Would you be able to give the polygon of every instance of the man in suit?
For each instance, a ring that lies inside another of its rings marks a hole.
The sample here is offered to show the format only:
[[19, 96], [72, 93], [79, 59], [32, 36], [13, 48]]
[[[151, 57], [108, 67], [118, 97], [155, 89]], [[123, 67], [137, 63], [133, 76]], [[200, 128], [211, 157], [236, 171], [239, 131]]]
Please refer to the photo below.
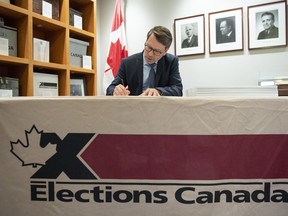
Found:
[[193, 28], [192, 24], [189, 24], [185, 26], [185, 32], [187, 36], [187, 38], [183, 40], [181, 47], [182, 48], [197, 47], [198, 45], [198, 36], [193, 33]]
[[257, 39], [260, 40], [265, 39], [278, 38], [278, 28], [274, 25], [275, 19], [274, 14], [270, 12], [264, 12], [261, 16], [262, 26], [263, 24], [264, 30], [260, 32]]
[[172, 34], [168, 29], [162, 26], [156, 26], [147, 33], [147, 37], [143, 52], [137, 53], [122, 60], [116, 77], [108, 87], [106, 91], [106, 95], [121, 96], [133, 95], [146, 96], [183, 96], [182, 89], [183, 89], [182, 82], [179, 71], [179, 67], [178, 58], [171, 54], [167, 53], [168, 50], [172, 42]]
[[222, 43], [226, 43], [235, 42], [235, 34], [234, 23], [232, 19], [227, 19], [229, 18], [225, 19], [220, 22], [220, 26], [219, 31], [220, 29], [220, 34], [217, 38], [216, 42], [217, 44]]

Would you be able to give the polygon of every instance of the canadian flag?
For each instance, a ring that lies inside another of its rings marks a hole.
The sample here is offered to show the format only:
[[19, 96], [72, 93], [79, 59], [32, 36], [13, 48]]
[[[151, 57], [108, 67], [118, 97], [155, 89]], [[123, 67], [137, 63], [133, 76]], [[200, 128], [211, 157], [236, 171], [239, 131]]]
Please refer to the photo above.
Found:
[[108, 86], [114, 79], [117, 74], [119, 66], [120, 66], [121, 59], [127, 57], [128, 55], [126, 40], [125, 28], [124, 24], [124, 20], [121, 9], [121, 0], [116, 0], [116, 4], [112, 26], [112, 28], [110, 38], [110, 45], [104, 73], [103, 80], [103, 87], [104, 93], [105, 93]]

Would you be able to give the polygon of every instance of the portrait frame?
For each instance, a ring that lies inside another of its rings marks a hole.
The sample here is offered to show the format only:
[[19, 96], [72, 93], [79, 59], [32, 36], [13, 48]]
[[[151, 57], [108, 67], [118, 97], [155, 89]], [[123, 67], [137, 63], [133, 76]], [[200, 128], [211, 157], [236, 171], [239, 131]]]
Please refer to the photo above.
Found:
[[[198, 15], [186, 17], [174, 19], [174, 32], [175, 44], [174, 42], [175, 48], [175, 55], [179, 57], [184, 56], [205, 54], [205, 19], [204, 14], [199, 14], [201, 15]], [[188, 37], [186, 34], [185, 28], [189, 26], [192, 26], [191, 32], [192, 31], [194, 36], [192, 37], [191, 42], [184, 42], [184, 40]]]
[[[281, 1], [263, 4], [251, 6], [248, 7], [248, 49], [250, 50], [264, 48], [269, 48], [281, 46], [287, 46], [287, 6], [286, 0]], [[273, 30], [269, 32], [277, 32], [269, 35], [273, 36], [268, 36], [264, 33], [266, 28], [268, 28], [266, 23], [262, 24], [261, 16], [267, 12], [273, 14], [274, 18], [273, 22], [275, 27], [276, 27], [276, 31]], [[266, 25], [266, 27], [263, 26]]]
[[70, 81], [70, 96], [83, 96], [87, 95], [85, 93], [86, 88], [85, 83], [85, 79], [83, 78], [71, 78]]
[[[233, 9], [221, 11], [209, 13], [209, 51], [212, 55], [212, 53], [228, 52], [235, 51], [243, 51], [243, 8], [236, 8]], [[229, 28], [233, 31], [227, 30], [223, 30], [223, 26], [226, 23], [230, 23]], [[224, 34], [228, 31], [227, 35]], [[219, 29], [221, 25], [221, 30]]]

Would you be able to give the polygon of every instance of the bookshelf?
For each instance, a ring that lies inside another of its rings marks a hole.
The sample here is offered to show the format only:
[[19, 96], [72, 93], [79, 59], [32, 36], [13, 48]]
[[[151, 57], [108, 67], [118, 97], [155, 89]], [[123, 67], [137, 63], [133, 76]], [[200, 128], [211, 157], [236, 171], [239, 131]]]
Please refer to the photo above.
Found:
[[[5, 76], [19, 79], [19, 96], [33, 96], [33, 73], [36, 72], [52, 74], [58, 74], [59, 96], [70, 96], [70, 79], [76, 77], [80, 77], [85, 80], [86, 88], [86, 95], [92, 96], [97, 94], [96, 87], [97, 83], [96, 47], [96, 2], [93, 0], [59, 0], [59, 20], [52, 18], [48, 18], [40, 14], [33, 11], [33, 0], [10, 0], [10, 4], [0, 1], [0, 15], [5, 21], [5, 26], [9, 26], [17, 29], [17, 56], [10, 56], [0, 55], [0, 76]], [[80, 66], [70, 66], [70, 37], [90, 43], [87, 49], [87, 55], [91, 56], [92, 65], [92, 69], [85, 69]], [[49, 41], [50, 47], [50, 58], [49, 62], [35, 61], [33, 58], [33, 38], [35, 37], [44, 40]], [[69, 8], [72, 8], [82, 13], [83, 27], [80, 29], [70, 25], [69, 18]]]

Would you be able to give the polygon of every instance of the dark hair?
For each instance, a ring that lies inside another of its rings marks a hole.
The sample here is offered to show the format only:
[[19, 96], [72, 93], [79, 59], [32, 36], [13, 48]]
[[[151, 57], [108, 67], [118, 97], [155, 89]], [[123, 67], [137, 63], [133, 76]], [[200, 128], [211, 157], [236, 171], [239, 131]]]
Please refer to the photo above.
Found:
[[271, 12], [265, 12], [261, 15], [261, 19], [263, 16], [269, 15], [268, 16], [270, 15], [273, 21], [275, 21], [274, 14]]
[[154, 37], [155, 35], [157, 41], [162, 44], [167, 48], [170, 48], [171, 44], [173, 39], [172, 40], [172, 35], [170, 31], [165, 27], [161, 26], [154, 26], [147, 34], [147, 41], [151, 35], [154, 34]]

